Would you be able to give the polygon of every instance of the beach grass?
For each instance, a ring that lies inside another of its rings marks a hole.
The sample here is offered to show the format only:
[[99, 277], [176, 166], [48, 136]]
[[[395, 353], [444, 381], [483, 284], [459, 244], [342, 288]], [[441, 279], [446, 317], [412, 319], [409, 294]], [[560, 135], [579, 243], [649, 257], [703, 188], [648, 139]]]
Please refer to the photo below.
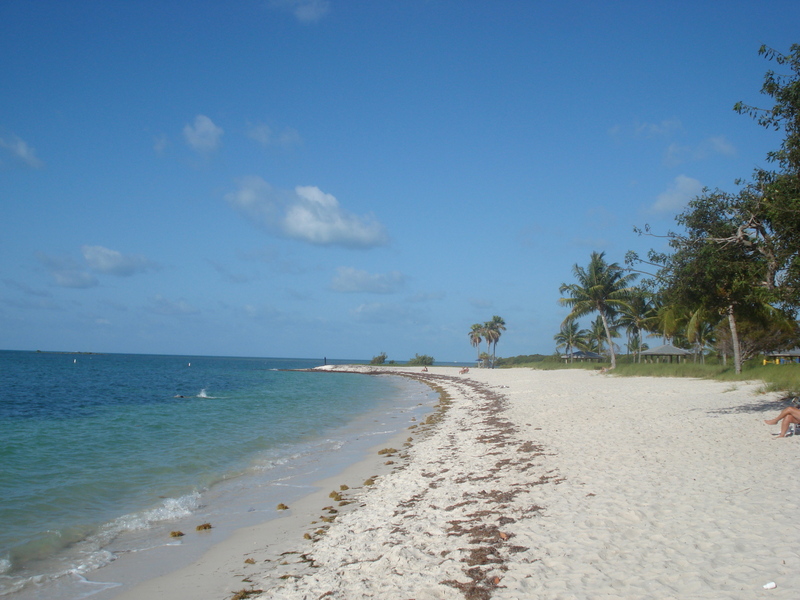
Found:
[[[744, 364], [741, 374], [736, 374], [731, 362], [727, 365], [712, 363], [677, 362], [671, 363], [636, 363], [620, 361], [611, 373], [616, 376], [635, 377], [682, 377], [729, 381], [748, 381], [759, 380], [764, 382], [763, 392], [782, 392], [789, 396], [800, 396], [800, 364], [764, 365], [756, 358]], [[598, 371], [608, 365], [603, 363], [571, 363], [543, 361], [523, 366], [539, 370], [583, 369]]]
[[[789, 396], [800, 396], [800, 364], [788, 364], [776, 365], [771, 363], [764, 365], [760, 358], [747, 361], [743, 366], [742, 373], [736, 374], [731, 361], [727, 364], [720, 364], [715, 360], [704, 363], [687, 361], [683, 362], [640, 363], [628, 362], [627, 357], [620, 357], [616, 368], [610, 373], [616, 376], [639, 377], [682, 377], [729, 381], [764, 381], [763, 392], [782, 392]], [[608, 369], [608, 364], [603, 362], [579, 362], [569, 363], [562, 361], [544, 360], [528, 363], [518, 363], [510, 368], [521, 367], [544, 370], [582, 369], [592, 371], [598, 371], [604, 368]]]
[[650, 363], [642, 364], [624, 363], [618, 364], [613, 374], [617, 376], [678, 377], [685, 377], [720, 380], [725, 381], [748, 381], [759, 380], [764, 382], [763, 392], [784, 392], [788, 396], [795, 396], [800, 395], [800, 364], [775, 365], [771, 364], [764, 365], [756, 360], [752, 360], [744, 365], [741, 373], [737, 374], [732, 365], [706, 364], [689, 362], [677, 363]]

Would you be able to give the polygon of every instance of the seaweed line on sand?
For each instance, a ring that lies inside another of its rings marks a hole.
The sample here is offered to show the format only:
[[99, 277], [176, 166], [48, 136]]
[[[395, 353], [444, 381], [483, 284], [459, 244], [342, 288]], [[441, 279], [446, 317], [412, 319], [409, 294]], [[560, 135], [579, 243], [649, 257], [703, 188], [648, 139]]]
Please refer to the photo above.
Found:
[[[519, 428], [505, 417], [507, 402], [502, 394], [469, 378], [425, 373], [370, 369], [367, 374], [390, 374], [412, 378], [425, 383], [440, 394], [437, 409], [415, 430], [413, 442], [400, 455], [401, 462], [392, 472], [377, 479], [373, 485], [347, 491], [347, 499], [359, 507], [336, 516], [336, 520], [305, 541], [304, 560], [286, 564], [287, 569], [264, 573], [259, 584], [266, 597], [300, 598], [304, 597], [359, 598], [380, 597], [390, 586], [399, 596], [439, 585], [444, 598], [449, 587], [468, 600], [488, 600], [515, 564], [537, 562], [530, 548], [513, 542], [525, 520], [540, 518], [544, 508], [537, 503], [537, 487], [557, 484], [564, 480], [554, 470], [531, 475], [541, 457], [548, 456], [543, 447], [532, 440], [522, 438]], [[360, 593], [352, 590], [353, 580], [360, 586]]]

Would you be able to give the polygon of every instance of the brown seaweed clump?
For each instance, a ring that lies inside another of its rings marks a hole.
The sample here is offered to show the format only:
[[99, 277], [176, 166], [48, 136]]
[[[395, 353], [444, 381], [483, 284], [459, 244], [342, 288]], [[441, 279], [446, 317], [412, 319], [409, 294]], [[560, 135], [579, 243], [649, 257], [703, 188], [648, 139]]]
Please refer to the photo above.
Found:
[[179, 531], [171, 531], [170, 533], [170, 537], [177, 538], [177, 537], [181, 537], [185, 535], [183, 532]]
[[289, 507], [283, 503], [281, 503], [277, 505], [276, 509], [280, 511], [289, 509]]
[[203, 524], [196, 526], [196, 530], [199, 531], [209, 530], [212, 529], [212, 525], [209, 523], [203, 523]]
[[246, 588], [234, 593], [230, 600], [244, 600], [254, 595], [260, 594], [264, 591], [260, 589], [253, 589], [247, 590]]

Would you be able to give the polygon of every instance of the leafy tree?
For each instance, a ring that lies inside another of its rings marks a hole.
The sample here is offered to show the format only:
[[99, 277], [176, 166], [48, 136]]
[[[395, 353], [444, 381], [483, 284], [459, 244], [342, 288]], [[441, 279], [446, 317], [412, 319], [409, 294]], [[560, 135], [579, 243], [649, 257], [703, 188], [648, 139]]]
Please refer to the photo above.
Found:
[[[685, 234], [668, 233], [672, 255], [649, 252], [646, 262], [630, 255], [625, 261], [655, 265], [659, 270], [654, 280], [664, 289], [665, 312], [662, 316], [662, 327], [666, 336], [669, 312], [685, 321], [687, 337], [696, 341], [700, 332], [698, 320], [707, 321], [706, 328], [722, 319], [726, 320], [727, 334], [717, 327], [714, 333], [720, 343], [727, 345], [734, 358], [735, 370], [740, 373], [742, 361], [749, 355], [754, 322], [774, 333], [782, 330], [781, 319], [787, 319], [800, 304], [800, 45], [794, 44], [786, 55], [764, 45], [758, 53], [784, 67], [788, 67], [789, 73], [780, 75], [770, 70], [765, 76], [762, 92], [774, 100], [773, 108], [762, 109], [739, 102], [733, 107], [738, 113], [750, 115], [762, 126], [783, 132], [784, 138], [779, 149], [768, 153], [767, 160], [777, 166], [777, 170], [756, 169], [754, 183], [737, 182], [741, 188], [735, 193], [704, 189], [675, 220], [687, 230]], [[739, 338], [739, 323], [746, 327], [749, 335]], [[778, 319], [774, 306], [781, 306], [785, 312]], [[775, 318], [764, 320], [769, 313]]]
[[565, 352], [569, 358], [569, 362], [574, 362], [573, 349], [587, 350], [587, 345], [588, 331], [584, 329], [579, 329], [579, 324], [575, 319], [570, 319], [563, 322], [559, 333], [554, 336], [554, 339], [557, 343], [556, 348], [565, 348]]
[[771, 290], [777, 290], [782, 301], [793, 307], [800, 305], [800, 45], [794, 44], [787, 55], [766, 46], [760, 47], [759, 54], [787, 69], [788, 73], [778, 74], [770, 69], [765, 75], [761, 92], [773, 100], [775, 104], [770, 108], [760, 108], [739, 102], [733, 107], [737, 113], [751, 115], [760, 126], [782, 132], [784, 137], [779, 148], [768, 153], [767, 160], [779, 167], [775, 171], [759, 168], [754, 173], [755, 182], [746, 186], [740, 195], [738, 209], [738, 227], [736, 233], [721, 243], [734, 243], [761, 255], [767, 262], [767, 271], [763, 285]]
[[621, 308], [627, 305], [627, 299], [631, 291], [631, 284], [636, 277], [636, 274], [627, 273], [616, 263], [606, 263], [605, 253], [592, 252], [589, 264], [585, 269], [576, 264], [572, 268], [578, 283], [562, 284], [559, 290], [562, 295], [558, 302], [572, 309], [567, 319], [575, 319], [594, 312], [598, 312], [608, 342], [612, 369], [616, 367], [616, 358], [610, 324], [611, 320]]
[[[787, 319], [783, 313], [765, 307], [765, 312], [760, 315], [756, 315], [740, 320], [737, 328], [741, 357], [743, 362], [762, 353], [794, 347], [800, 340], [800, 331], [796, 322], [792, 319]], [[730, 329], [722, 322], [715, 331], [716, 337], [715, 341], [717, 350], [724, 357], [732, 353], [734, 348]]]
[[378, 355], [373, 357], [370, 363], [372, 365], [381, 365], [385, 364], [388, 357], [388, 355], [384, 352], [382, 352], [382, 353]]
[[415, 354], [415, 357], [409, 360], [408, 363], [409, 366], [432, 366], [435, 361], [433, 357], [427, 355], [423, 355]]
[[711, 313], [701, 308], [693, 312], [686, 327], [687, 341], [695, 346], [695, 359], [699, 355], [703, 364], [705, 363], [705, 349], [711, 346], [716, 340], [715, 330], [721, 319], [719, 314]]

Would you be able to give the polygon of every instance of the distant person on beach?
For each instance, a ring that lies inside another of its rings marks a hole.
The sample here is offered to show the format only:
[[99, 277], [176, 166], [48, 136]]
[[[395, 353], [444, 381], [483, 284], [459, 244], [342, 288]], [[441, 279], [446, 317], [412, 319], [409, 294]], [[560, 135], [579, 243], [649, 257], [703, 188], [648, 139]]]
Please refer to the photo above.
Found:
[[765, 420], [764, 422], [769, 425], [776, 425], [782, 420], [780, 435], [777, 437], [781, 438], [785, 437], [790, 425], [793, 424], [800, 424], [800, 409], [793, 407], [788, 407], [783, 409], [779, 415], [774, 419]]

